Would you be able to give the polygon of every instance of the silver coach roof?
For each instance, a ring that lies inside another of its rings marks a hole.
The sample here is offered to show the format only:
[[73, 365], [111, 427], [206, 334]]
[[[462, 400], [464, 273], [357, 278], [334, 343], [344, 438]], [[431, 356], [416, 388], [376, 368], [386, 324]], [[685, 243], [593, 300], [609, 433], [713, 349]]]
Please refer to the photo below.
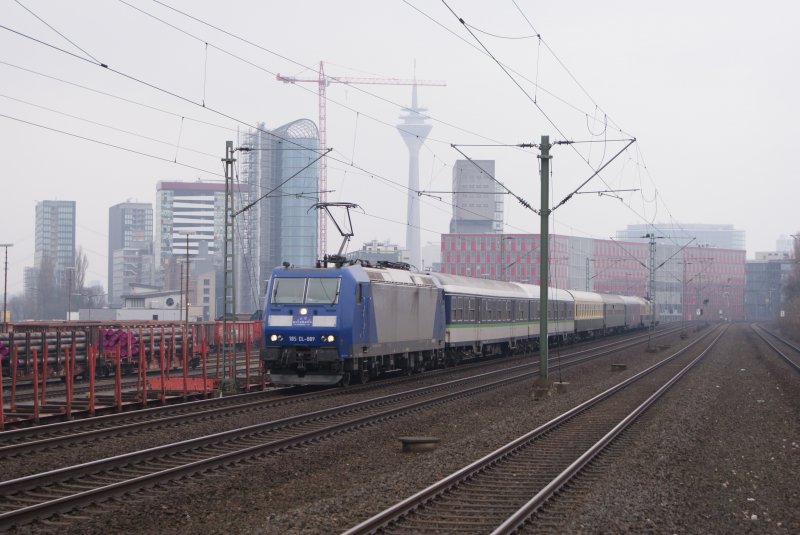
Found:
[[575, 290], [569, 290], [569, 293], [573, 296], [575, 301], [581, 303], [603, 303], [603, 299], [601, 294], [590, 292]]
[[[548, 291], [548, 300], [574, 302], [573, 296], [567, 291], [563, 289], [550, 287]], [[518, 286], [526, 292], [526, 297], [532, 299], [540, 299], [540, 287], [541, 286], [521, 283], [511, 283]]]
[[526, 292], [515, 283], [486, 279], [480, 279], [456, 275], [432, 272], [430, 275], [438, 287], [449, 293], [478, 295], [482, 296], [504, 298], [529, 298]]

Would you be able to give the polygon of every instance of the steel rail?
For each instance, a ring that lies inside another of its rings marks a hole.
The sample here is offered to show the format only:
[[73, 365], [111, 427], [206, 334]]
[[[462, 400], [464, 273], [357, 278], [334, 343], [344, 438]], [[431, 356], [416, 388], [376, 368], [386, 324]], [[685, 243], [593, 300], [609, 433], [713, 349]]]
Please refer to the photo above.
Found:
[[800, 354], [800, 347], [797, 346], [785, 339], [772, 332], [752, 324], [751, 325], [751, 329], [772, 349], [796, 372], [800, 374], [800, 363], [797, 362], [785, 353], [763, 335], [764, 331], [779, 341], [792, 349], [797, 353]]
[[523, 526], [538, 509], [567, 483], [578, 475], [584, 468], [613, 442], [619, 435], [633, 424], [637, 419], [707, 355], [727, 330], [727, 326], [712, 340], [708, 347], [630, 413], [605, 435], [517, 511], [493, 531], [491, 535], [506, 535], [514, 532]]
[[[307, 443], [429, 407], [506, 386], [536, 376], [536, 371], [525, 371], [532, 365], [526, 364], [514, 368], [490, 372], [429, 387], [418, 388], [402, 393], [389, 395], [274, 421], [237, 429], [68, 467], [0, 483], [0, 495], [6, 497], [6, 504], [13, 498], [13, 493], [23, 494], [17, 501], [30, 501], [33, 496], [23, 493], [34, 490], [42, 501], [0, 514], [0, 523], [18, 524], [60, 512], [70, 511], [84, 504], [97, 502], [109, 497], [131, 492], [178, 478]], [[120, 476], [103, 472], [120, 468], [135, 475], [124, 480], [101, 484], [83, 491], [50, 499], [40, 497], [48, 492], [47, 485], [57, 486], [49, 492], [63, 493], [65, 488], [95, 483], [79, 480], [84, 475], [96, 481]], [[282, 432], [293, 431], [290, 436], [260, 437], [256, 434], [274, 431]], [[211, 450], [206, 459], [196, 460], [202, 446]], [[187, 452], [191, 459], [187, 462], [180, 462], [176, 457]], [[171, 464], [179, 465], [155, 470], [154, 464]], [[502, 372], [509, 373], [509, 377], [498, 379], [494, 377]], [[469, 384], [487, 378], [491, 381], [476, 385]], [[303, 425], [318, 426], [309, 430], [299, 429]], [[328, 425], [324, 421], [344, 417]], [[370, 414], [358, 415], [365, 410], [375, 410]], [[231, 444], [235, 440], [241, 441], [241, 445]], [[434, 394], [432, 398], [416, 399]], [[455, 390], [440, 395], [443, 390]], [[218, 453], [226, 448], [233, 450]], [[580, 362], [589, 357], [581, 357]]]
[[470, 480], [480, 473], [534, 440], [547, 434], [576, 416], [675, 359], [709, 336], [712, 330], [672, 355], [599, 394], [568, 411], [459, 470], [344, 532], [343, 535], [360, 535], [378, 532], [431, 501], [447, 493], [462, 483]]
[[[19, 524], [56, 513], [69, 511], [83, 505], [121, 494], [132, 492], [171, 480], [262, 455], [279, 451], [436, 405], [501, 387], [530, 378], [536, 372], [528, 371], [475, 386], [471, 386], [432, 398], [408, 402], [404, 399], [394, 401], [403, 405], [387, 408], [379, 408], [392, 402], [391, 398], [408, 397], [403, 394], [392, 395], [266, 423], [192, 439], [162, 446], [7, 481], [0, 483], [0, 494], [8, 499], [14, 493], [35, 490], [41, 495], [43, 486], [69, 482], [71, 486], [79, 485], [76, 478], [101, 474], [105, 470], [123, 468], [127, 470], [147, 470], [148, 466], [134, 467], [134, 463], [148, 463], [151, 468], [155, 462], [178, 462], [175, 456], [188, 451], [194, 456], [200, 455], [196, 448], [207, 446], [214, 448], [231, 447], [230, 440], [245, 438], [250, 441], [258, 440], [254, 433], [285, 429], [349, 414], [349, 419], [307, 431], [302, 430], [290, 436], [252, 445], [245, 445], [236, 450], [181, 464], [83, 491], [0, 513], [0, 524]], [[358, 417], [352, 413], [366, 409], [371, 405], [379, 411]], [[422, 394], [416, 389], [412, 392], [416, 398]]]
[[[332, 390], [282, 398], [275, 401], [273, 394], [260, 392], [213, 399], [195, 401], [162, 407], [155, 407], [134, 411], [101, 416], [91, 419], [62, 422], [0, 433], [0, 458], [32, 453], [46, 449], [113, 436], [127, 435], [139, 431], [163, 427], [172, 424], [187, 424], [191, 422], [223, 415], [257, 410], [271, 406], [310, 400], [353, 392], [355, 388], [348, 391]], [[569, 366], [642, 343], [647, 337], [643, 335], [579, 350], [553, 359], [567, 360], [560, 365]], [[508, 370], [520, 368], [516, 366], [499, 370], [491, 373], [503, 373]], [[366, 387], [355, 387], [359, 389], [377, 388], [379, 384], [372, 383]], [[269, 397], [256, 401], [248, 401], [253, 398]], [[590, 355], [579, 359], [574, 357], [583, 354]], [[524, 364], [520, 366], [533, 366], [533, 364]], [[35, 438], [44, 434], [45, 438]], [[673, 331], [666, 331], [664, 336]]]

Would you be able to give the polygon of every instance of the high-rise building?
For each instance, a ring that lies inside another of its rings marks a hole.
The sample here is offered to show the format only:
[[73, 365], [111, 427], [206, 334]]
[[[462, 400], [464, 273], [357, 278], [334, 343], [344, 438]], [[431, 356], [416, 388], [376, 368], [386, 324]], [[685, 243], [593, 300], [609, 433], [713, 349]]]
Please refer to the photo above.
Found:
[[785, 297], [783, 293], [783, 289], [793, 270], [794, 260], [790, 258], [772, 258], [766, 257], [746, 262], [745, 316], [748, 321], [771, 321], [779, 319], [785, 305]]
[[111, 306], [121, 305], [120, 295], [128, 293], [129, 283], [153, 285], [154, 262], [153, 251], [153, 209], [151, 203], [139, 203], [125, 202], [109, 207], [108, 282], [108, 301]]
[[43, 262], [47, 261], [51, 262], [55, 278], [61, 281], [67, 268], [75, 267], [76, 201], [59, 201], [51, 200], [37, 202], [35, 217], [35, 238], [34, 267], [38, 270], [42, 269]]
[[188, 237], [188, 252], [191, 259], [198, 254], [201, 242], [205, 242], [211, 255], [221, 253], [223, 248], [224, 230], [224, 199], [225, 185], [221, 182], [181, 182], [159, 181], [157, 187], [156, 214], [156, 223], [158, 227], [158, 236], [154, 246], [157, 265], [162, 268], [171, 257], [185, 257]]
[[781, 252], [786, 252], [794, 255], [794, 250], [796, 235], [780, 235], [776, 242], [776, 251]]
[[629, 241], [648, 241], [647, 234], [656, 233], [657, 243], [670, 243], [683, 245], [695, 238], [691, 243], [692, 246], [711, 247], [726, 249], [745, 250], [745, 231], [736, 229], [730, 224], [691, 224], [679, 225], [667, 223], [657, 223], [653, 225], [638, 224], [630, 225], [624, 230], [617, 231], [617, 238]]
[[240, 177], [248, 191], [249, 198], [254, 200], [265, 196], [250, 209], [237, 216], [237, 311], [250, 312], [259, 309], [266, 283], [273, 268], [285, 262], [300, 267], [313, 267], [317, 260], [318, 212], [311, 207], [319, 200], [319, 163], [313, 161], [319, 157], [319, 132], [313, 121], [301, 118], [269, 132], [261, 122], [258, 128], [243, 135], [240, 144], [248, 149], [239, 153], [241, 158]]
[[450, 233], [482, 234], [501, 233], [503, 229], [503, 196], [498, 183], [492, 178], [495, 173], [495, 160], [457, 160], [453, 168], [452, 186], [453, 190], [453, 216], [450, 223]]

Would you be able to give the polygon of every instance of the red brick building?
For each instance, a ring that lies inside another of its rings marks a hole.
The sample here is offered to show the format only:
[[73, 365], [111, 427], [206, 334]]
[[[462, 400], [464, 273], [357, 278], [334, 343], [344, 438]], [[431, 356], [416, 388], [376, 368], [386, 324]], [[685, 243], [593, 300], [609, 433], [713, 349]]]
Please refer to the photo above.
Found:
[[[722, 249], [709, 247], [682, 247], [673, 243], [657, 243], [655, 252], [656, 278], [655, 291], [656, 303], [663, 321], [676, 321], [701, 316], [706, 319], [744, 320], [745, 250]], [[616, 240], [600, 240], [551, 234], [550, 243], [550, 287], [648, 297], [650, 254], [648, 243]], [[540, 236], [536, 234], [443, 234], [441, 244], [441, 272], [477, 277], [539, 284], [540, 254]]]

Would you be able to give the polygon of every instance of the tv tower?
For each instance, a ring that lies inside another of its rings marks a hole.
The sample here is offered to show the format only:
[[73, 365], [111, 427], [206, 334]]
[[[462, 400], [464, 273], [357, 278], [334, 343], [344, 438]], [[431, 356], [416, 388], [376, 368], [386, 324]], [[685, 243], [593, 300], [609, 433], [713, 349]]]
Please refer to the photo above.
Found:
[[403, 121], [397, 127], [409, 150], [409, 174], [407, 218], [406, 246], [409, 258], [409, 264], [421, 271], [420, 227], [419, 190], [419, 150], [433, 126], [425, 123], [426, 116], [421, 113], [427, 110], [418, 106], [417, 87], [415, 83], [412, 87], [412, 103], [410, 108], [406, 108], [406, 114], [400, 117]]

